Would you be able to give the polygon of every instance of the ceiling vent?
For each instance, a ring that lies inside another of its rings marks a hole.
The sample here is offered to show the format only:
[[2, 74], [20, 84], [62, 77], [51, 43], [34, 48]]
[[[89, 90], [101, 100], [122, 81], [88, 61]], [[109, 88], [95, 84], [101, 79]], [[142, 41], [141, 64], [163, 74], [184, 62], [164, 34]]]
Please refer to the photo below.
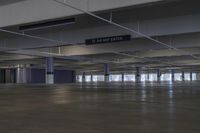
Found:
[[42, 29], [53, 27], [64, 25], [72, 24], [75, 23], [75, 18], [68, 18], [66, 19], [55, 20], [49, 21], [36, 23], [34, 24], [24, 25], [19, 27], [19, 30], [22, 31], [29, 31], [33, 30]]

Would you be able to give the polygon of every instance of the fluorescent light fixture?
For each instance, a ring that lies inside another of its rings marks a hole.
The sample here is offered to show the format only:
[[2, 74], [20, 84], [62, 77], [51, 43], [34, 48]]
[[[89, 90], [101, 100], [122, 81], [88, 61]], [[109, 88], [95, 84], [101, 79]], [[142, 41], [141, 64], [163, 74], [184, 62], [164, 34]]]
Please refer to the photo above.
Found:
[[34, 24], [24, 25], [19, 27], [19, 30], [22, 31], [28, 31], [40, 29], [46, 29], [44, 28], [54, 27], [58, 26], [71, 24], [75, 23], [75, 18], [66, 18], [68, 19], [64, 18], [66, 19], [54, 20], [43, 22], [39, 22]]

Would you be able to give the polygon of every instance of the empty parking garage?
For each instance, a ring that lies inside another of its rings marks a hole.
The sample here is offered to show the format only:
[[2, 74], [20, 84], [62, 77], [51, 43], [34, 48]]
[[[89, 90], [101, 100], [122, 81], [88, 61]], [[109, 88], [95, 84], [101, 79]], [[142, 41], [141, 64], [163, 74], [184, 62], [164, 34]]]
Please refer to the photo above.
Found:
[[198, 1], [194, 0], [189, 1], [185, 0], [8, 0], [0, 0], [0, 132], [5, 133], [131, 133], [135, 132], [140, 133], [200, 133], [200, 127], [198, 126], [200, 114], [200, 88], [200, 14]]

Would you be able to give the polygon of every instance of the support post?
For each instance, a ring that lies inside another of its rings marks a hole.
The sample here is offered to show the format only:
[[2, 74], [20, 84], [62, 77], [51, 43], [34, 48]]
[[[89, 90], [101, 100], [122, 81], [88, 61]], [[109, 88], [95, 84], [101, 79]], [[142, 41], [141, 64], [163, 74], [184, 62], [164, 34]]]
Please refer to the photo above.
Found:
[[185, 74], [183, 70], [182, 73], [182, 81], [185, 81]]
[[30, 78], [31, 74], [31, 71], [29, 67], [31, 66], [29, 65], [18, 65], [17, 69], [16, 70], [16, 76], [15, 74], [16, 78], [15, 76], [16, 80], [16, 83], [23, 84], [30, 83], [31, 81], [31, 76]]
[[173, 83], [175, 80], [174, 70], [171, 70], [172, 80]]
[[147, 80], [149, 83], [150, 79], [150, 74], [148, 69], [147, 76]]
[[93, 82], [93, 75], [91, 73], [91, 82]]
[[85, 83], [86, 81], [86, 76], [85, 72], [83, 72], [82, 77], [82, 82]]
[[160, 69], [158, 69], [157, 72], [157, 77], [158, 81], [161, 81], [161, 75], [162, 75], [160, 71]]
[[136, 67], [136, 82], [140, 82], [141, 80], [141, 72], [140, 67]]
[[124, 83], [124, 73], [122, 73], [122, 83]]
[[105, 82], [108, 83], [109, 83], [110, 70], [109, 65], [110, 64], [104, 64], [104, 74]]
[[192, 74], [194, 73], [190, 72], [190, 81], [193, 81], [193, 77]]
[[54, 84], [54, 61], [53, 57], [47, 57], [46, 64], [46, 84]]

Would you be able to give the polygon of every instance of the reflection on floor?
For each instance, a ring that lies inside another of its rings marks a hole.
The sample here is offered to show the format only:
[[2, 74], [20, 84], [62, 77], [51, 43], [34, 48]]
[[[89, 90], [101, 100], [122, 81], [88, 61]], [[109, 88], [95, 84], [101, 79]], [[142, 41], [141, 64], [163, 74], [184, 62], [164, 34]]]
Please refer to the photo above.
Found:
[[97, 84], [83, 84], [61, 85], [48, 86], [40, 85], [0, 85], [0, 133], [200, 133], [200, 83], [195, 82], [189, 83], [170, 83], [164, 82], [162, 83], [134, 83], [120, 84], [122, 83], [105, 84], [101, 83]]

